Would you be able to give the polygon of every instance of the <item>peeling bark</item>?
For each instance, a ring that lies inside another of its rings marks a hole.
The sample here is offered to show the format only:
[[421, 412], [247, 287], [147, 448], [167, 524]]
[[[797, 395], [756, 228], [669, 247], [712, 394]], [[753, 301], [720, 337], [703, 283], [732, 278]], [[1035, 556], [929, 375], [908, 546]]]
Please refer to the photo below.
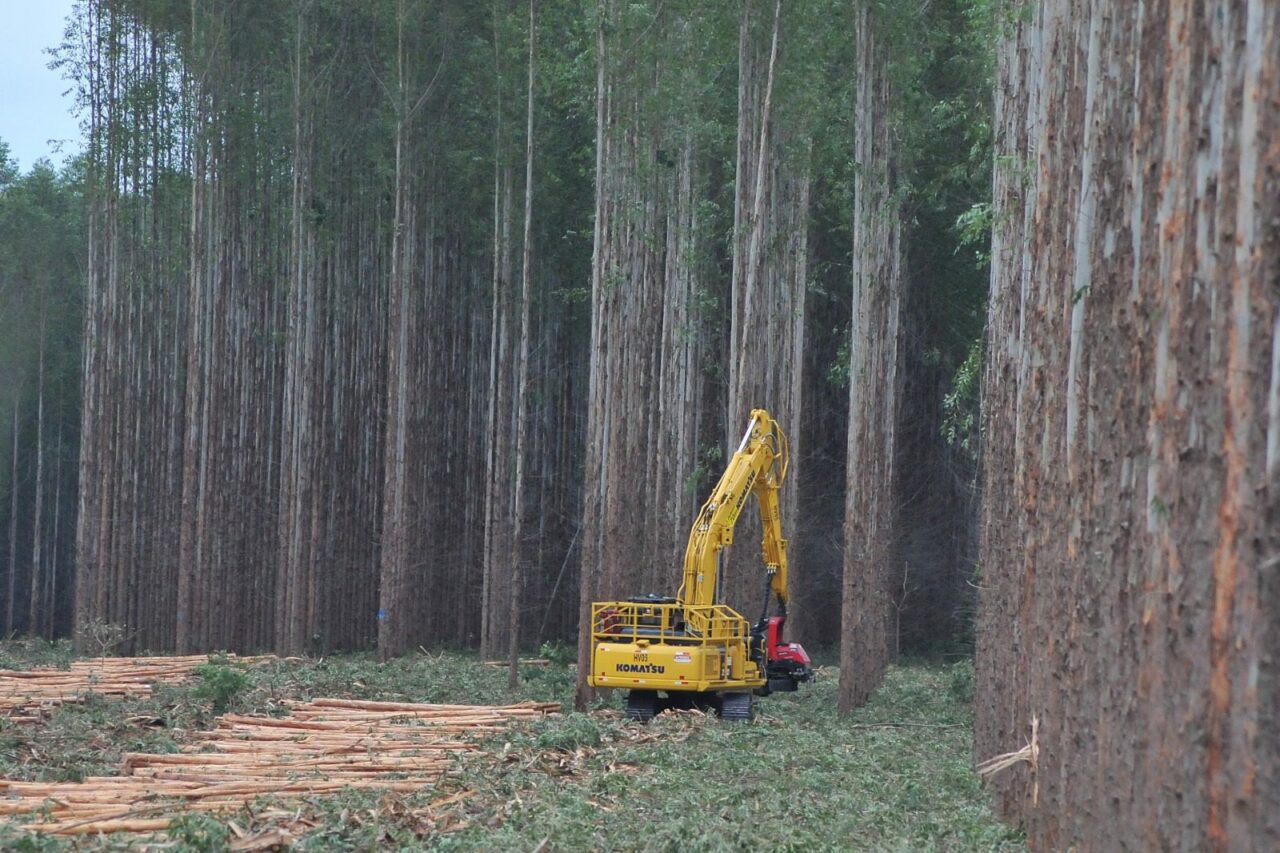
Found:
[[1280, 624], [1268, 572], [1280, 548], [1276, 523], [1274, 364], [1280, 295], [1280, 147], [1280, 9], [1266, 2], [1150, 3], [1060, 0], [1040, 5], [1012, 28], [1000, 49], [997, 125], [996, 222], [984, 405], [985, 466], [976, 748], [981, 758], [1020, 747], [1038, 718], [1040, 759], [1034, 776], [1024, 765], [997, 780], [998, 803], [1006, 814], [1025, 823], [1032, 843], [1043, 848], [1122, 846], [1175, 849], [1269, 849], [1277, 846], [1274, 781], [1280, 753], [1267, 697], [1276, 695], [1272, 653]]

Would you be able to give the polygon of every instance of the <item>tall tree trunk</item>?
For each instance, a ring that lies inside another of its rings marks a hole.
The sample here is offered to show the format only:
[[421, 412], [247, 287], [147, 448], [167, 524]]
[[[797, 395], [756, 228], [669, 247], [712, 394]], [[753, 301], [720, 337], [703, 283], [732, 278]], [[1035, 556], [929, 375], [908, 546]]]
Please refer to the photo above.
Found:
[[534, 96], [536, 35], [535, 0], [529, 0], [529, 40], [526, 133], [524, 220], [521, 267], [522, 271], [519, 347], [517, 357], [516, 398], [515, 474], [512, 525], [513, 563], [509, 617], [508, 674], [508, 688], [514, 690], [518, 685], [518, 656], [526, 571], [525, 562], [527, 552], [525, 536], [526, 462], [527, 457], [529, 360], [531, 308], [531, 239], [534, 162]]
[[[40, 628], [43, 569], [42, 537], [43, 519], [45, 393], [45, 360], [47, 325], [47, 306], [42, 305], [41, 315], [37, 381], [37, 426], [35, 454], [36, 458], [36, 471], [35, 492], [32, 515], [32, 548], [29, 599], [29, 611], [27, 631], [31, 636], [39, 636]], [[50, 618], [46, 611], [44, 619]]]
[[839, 706], [842, 713], [864, 703], [879, 682], [891, 658], [889, 637], [893, 621], [889, 585], [897, 575], [893, 549], [896, 496], [893, 460], [901, 379], [899, 375], [899, 315], [903, 284], [900, 212], [894, 200], [895, 186], [890, 70], [874, 2], [859, 0], [856, 25], [857, 81], [854, 130], [853, 288], [849, 376], [850, 391], [845, 513]]
[[604, 361], [609, 343], [602, 325], [604, 321], [600, 296], [603, 284], [606, 220], [607, 216], [605, 178], [608, 102], [606, 70], [609, 58], [605, 33], [612, 6], [611, 0], [598, 0], [596, 4], [596, 76], [595, 193], [591, 287], [590, 353], [587, 404], [587, 447], [583, 493], [582, 528], [584, 532], [579, 580], [578, 630], [575, 707], [584, 712], [595, 695], [587, 681], [591, 660], [591, 606], [596, 597], [599, 586], [606, 484], [604, 477], [604, 455], [607, 450], [608, 433], [606, 427], [608, 414], [604, 372]]
[[[185, 396], [182, 447], [182, 484], [177, 585], [176, 635], [175, 646], [179, 653], [190, 653], [199, 642], [198, 609], [202, 604], [199, 592], [200, 573], [198, 564], [200, 559], [198, 522], [201, 504], [199, 488], [202, 411], [201, 412], [203, 370], [200, 362], [205, 346], [203, 338], [206, 294], [204, 278], [207, 243], [204, 221], [207, 168], [207, 155], [204, 149], [204, 106], [202, 100], [195, 105], [191, 169], [189, 261], [185, 353]], [[199, 19], [196, 1], [192, 0], [190, 16], [191, 30], [191, 50], [197, 45]]]
[[62, 422], [60, 418], [56, 446], [54, 482], [55, 488], [51, 537], [51, 552], [49, 562], [49, 569], [46, 580], [45, 601], [44, 610], [46, 614], [45, 633], [46, 639], [53, 640], [58, 629], [57, 621], [59, 557], [61, 538], [61, 512], [63, 477], [63, 447]]
[[[767, 408], [779, 420], [792, 442], [788, 484], [782, 495], [783, 527], [793, 548], [797, 535], [799, 484], [801, 480], [801, 419], [809, 202], [809, 143], [804, 137], [807, 125], [802, 116], [784, 124], [774, 118], [783, 4], [775, 3], [770, 26], [763, 29], [753, 24], [751, 2], [743, 5], [738, 44], [739, 70], [733, 256], [728, 362], [730, 379], [726, 418], [726, 449], [731, 452], [752, 409]], [[765, 607], [770, 604], [757, 550], [745, 546], [725, 554], [724, 600], [755, 618], [763, 594]], [[758, 541], [763, 532], [753, 512], [740, 520], [736, 538], [745, 543]], [[792, 582], [793, 589], [804, 584], [804, 573]]]
[[993, 261], [984, 398], [984, 500], [981, 550], [982, 584], [977, 667], [976, 750], [980, 759], [1015, 750], [1034, 738], [1039, 759], [1014, 766], [995, 779], [1001, 811], [1026, 825], [1029, 843], [1039, 848], [1274, 849], [1280, 846], [1280, 741], [1273, 735], [1280, 690], [1280, 588], [1274, 571], [1280, 547], [1280, 236], [1280, 6], [1260, 0], [1192, 3], [1061, 0], [1040, 4], [1013, 25], [999, 48]]
[[[742, 309], [741, 325], [737, 328], [738, 312], [734, 311], [735, 326], [730, 361], [732, 378], [730, 399], [739, 406], [730, 406], [728, 423], [731, 437], [735, 429], [734, 424], [744, 420], [750, 409], [743, 413], [737, 409], [751, 405], [745, 398], [745, 385], [750, 373], [741, 353], [747, 342], [747, 331], [752, 330], [762, 248], [763, 216], [767, 175], [772, 164], [768, 160], [770, 128], [782, 2], [777, 0], [774, 12], [763, 100], [761, 105], [753, 169], [745, 170], [748, 165], [740, 160], [736, 184], [741, 185], [750, 177], [753, 184], [745, 222], [740, 222], [734, 230], [745, 230], [747, 236], [746, 257], [742, 263], [744, 282], [741, 295]], [[748, 11], [744, 11], [742, 26], [745, 41], [750, 36], [745, 34], [749, 29]], [[740, 65], [747, 66], [745, 50], [740, 50]], [[740, 69], [740, 77], [747, 78], [746, 67]], [[745, 108], [740, 94], [740, 111]], [[734, 303], [739, 300], [735, 288]], [[729, 437], [730, 447], [736, 439]], [[743, 196], [740, 186], [736, 195]], [[744, 119], [740, 116], [740, 127]]]
[[495, 218], [492, 305], [491, 377], [486, 482], [486, 540], [488, 549], [483, 580], [481, 652], [484, 657], [497, 657], [507, 646], [503, 640], [509, 616], [511, 537], [511, 502], [513, 495], [510, 466], [514, 435], [513, 397], [514, 391], [511, 367], [512, 303], [512, 248], [511, 231], [513, 212], [512, 170], [509, 164], [501, 166], [501, 177], [495, 176]]
[[499, 371], [502, 366], [499, 342], [503, 330], [505, 285], [501, 260], [504, 255], [504, 213], [509, 204], [504, 189], [502, 160], [503, 144], [503, 112], [500, 22], [499, 1], [494, 0], [493, 11], [494, 69], [493, 197], [488, 385], [485, 430], [484, 508], [484, 537], [481, 571], [481, 603], [479, 643], [482, 657], [488, 657], [492, 646], [489, 607], [491, 588], [495, 580], [497, 552], [501, 544], [497, 532], [501, 523], [497, 497], [498, 484], [499, 426], [501, 408], [499, 404]]
[[10, 637], [16, 629], [15, 622], [16, 581], [18, 568], [17, 563], [17, 520], [19, 479], [18, 474], [19, 452], [19, 417], [21, 394], [16, 392], [14, 396], [12, 427], [12, 449], [10, 475], [10, 508], [8, 538], [8, 570], [5, 627], [5, 635]]
[[299, 3], [295, 24], [292, 101], [293, 159], [290, 213], [289, 269], [290, 285], [286, 301], [286, 347], [284, 365], [278, 523], [278, 543], [274, 645], [285, 653], [298, 654], [306, 651], [308, 639], [307, 594], [311, 576], [307, 514], [314, 485], [310, 463], [312, 396], [315, 384], [312, 370], [314, 290], [311, 215], [312, 203], [313, 123], [306, 80], [309, 73], [306, 8]]
[[[106, 168], [103, 141], [104, 100], [102, 74], [90, 74], [87, 82], [88, 96], [89, 153], [86, 166], [87, 250], [81, 362], [80, 441], [76, 535], [74, 562], [78, 567], [74, 577], [73, 625], [82, 627], [91, 617], [96, 588], [101, 572], [101, 558], [96, 546], [99, 491], [93, 484], [97, 483], [103, 453], [98, 432], [102, 387], [101, 363], [102, 357], [104, 233], [106, 227], [104, 179]], [[99, 0], [91, 0], [86, 9], [85, 21], [86, 61], [100, 65], [102, 10]], [[77, 650], [84, 650], [83, 640], [77, 639]]]
[[394, 214], [392, 229], [389, 327], [391, 339], [388, 349], [385, 464], [378, 645], [380, 657], [384, 660], [405, 650], [408, 614], [401, 610], [406, 603], [405, 576], [408, 556], [407, 455], [409, 391], [409, 343], [411, 314], [410, 273], [406, 268], [408, 204], [405, 167], [406, 124], [408, 120], [408, 93], [405, 75], [405, 0], [399, 0], [397, 11], [397, 74], [395, 147]]
[[622, 8], [603, 1], [597, 10], [597, 199], [592, 278], [592, 317], [581, 562], [578, 703], [590, 701], [586, 680], [590, 649], [590, 606], [592, 601], [674, 588], [685, 538], [673, 536], [673, 517], [683, 517], [684, 532], [696, 509], [691, 489], [698, 456], [697, 438], [709, 396], [700, 358], [709, 323], [702, 314], [702, 298], [712, 290], [713, 265], [695, 230], [700, 200], [707, 184], [699, 136], [682, 124], [681, 117], [707, 107], [698, 100], [707, 89], [696, 84], [705, 59], [707, 21], [660, 4]]

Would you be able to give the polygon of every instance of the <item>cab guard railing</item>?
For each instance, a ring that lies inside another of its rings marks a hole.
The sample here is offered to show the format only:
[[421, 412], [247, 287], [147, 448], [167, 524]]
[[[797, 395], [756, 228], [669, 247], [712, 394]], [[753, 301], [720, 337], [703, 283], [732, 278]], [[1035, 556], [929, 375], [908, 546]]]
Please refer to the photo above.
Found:
[[594, 639], [618, 642], [633, 642], [640, 639], [724, 642], [743, 639], [748, 636], [749, 626], [747, 620], [731, 608], [723, 605], [689, 606], [676, 603], [603, 602], [592, 604], [592, 634]]

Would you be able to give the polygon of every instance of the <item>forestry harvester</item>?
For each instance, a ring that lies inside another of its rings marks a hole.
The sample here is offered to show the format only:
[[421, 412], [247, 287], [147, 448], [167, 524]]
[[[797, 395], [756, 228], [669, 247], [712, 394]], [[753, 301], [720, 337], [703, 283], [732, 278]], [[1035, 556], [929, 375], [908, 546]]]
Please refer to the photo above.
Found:
[[[592, 650], [589, 683], [595, 687], [628, 689], [627, 714], [632, 720], [647, 721], [664, 708], [702, 706], [716, 709], [725, 720], [746, 720], [750, 717], [753, 695], [766, 695], [774, 691], [795, 691], [799, 683], [812, 679], [811, 660], [799, 644], [786, 642], [783, 636], [788, 596], [787, 542], [782, 538], [778, 494], [788, 467], [788, 443], [784, 432], [766, 410], [753, 410], [745, 435], [691, 530], [684, 561], [683, 581], [675, 597], [652, 596], [592, 604]], [[763, 559], [767, 584], [764, 614], [755, 625], [720, 600], [721, 550], [732, 543], [735, 523], [751, 495], [756, 498], [763, 527]], [[778, 614], [767, 616], [770, 597], [778, 602]]]

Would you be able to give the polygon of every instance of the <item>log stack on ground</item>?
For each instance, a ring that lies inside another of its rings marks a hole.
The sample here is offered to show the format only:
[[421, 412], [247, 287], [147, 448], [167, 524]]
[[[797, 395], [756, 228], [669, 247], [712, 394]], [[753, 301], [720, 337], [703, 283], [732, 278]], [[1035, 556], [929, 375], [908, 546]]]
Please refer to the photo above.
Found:
[[[40, 668], [29, 670], [0, 670], [0, 714], [16, 722], [34, 722], [59, 705], [83, 702], [88, 694], [121, 698], [150, 696], [155, 683], [180, 683], [190, 679], [198, 666], [212, 661], [207, 654], [177, 657], [105, 657], [73, 661], [68, 669]], [[227, 655], [227, 663], [249, 665], [277, 659], [273, 656], [243, 657]]]
[[[532, 659], [520, 659], [517, 665], [522, 666], [547, 667], [551, 665], [552, 660], [544, 658], [536, 658]], [[509, 660], [487, 660], [482, 663], [486, 666], [498, 668], [510, 666]]]
[[309, 703], [292, 703], [287, 717], [224, 715], [212, 731], [196, 733], [180, 752], [169, 754], [126, 753], [121, 777], [89, 777], [76, 784], [0, 780], [0, 819], [39, 814], [39, 822], [25, 824], [30, 831], [62, 835], [164, 831], [176, 815], [187, 811], [232, 812], [261, 797], [290, 800], [360, 788], [412, 793], [438, 781], [451, 767], [455, 755], [480, 752], [478, 744], [465, 738], [500, 731], [513, 721], [534, 719], [559, 711], [559, 704], [527, 702], [509, 706], [479, 706], [317, 699]]

